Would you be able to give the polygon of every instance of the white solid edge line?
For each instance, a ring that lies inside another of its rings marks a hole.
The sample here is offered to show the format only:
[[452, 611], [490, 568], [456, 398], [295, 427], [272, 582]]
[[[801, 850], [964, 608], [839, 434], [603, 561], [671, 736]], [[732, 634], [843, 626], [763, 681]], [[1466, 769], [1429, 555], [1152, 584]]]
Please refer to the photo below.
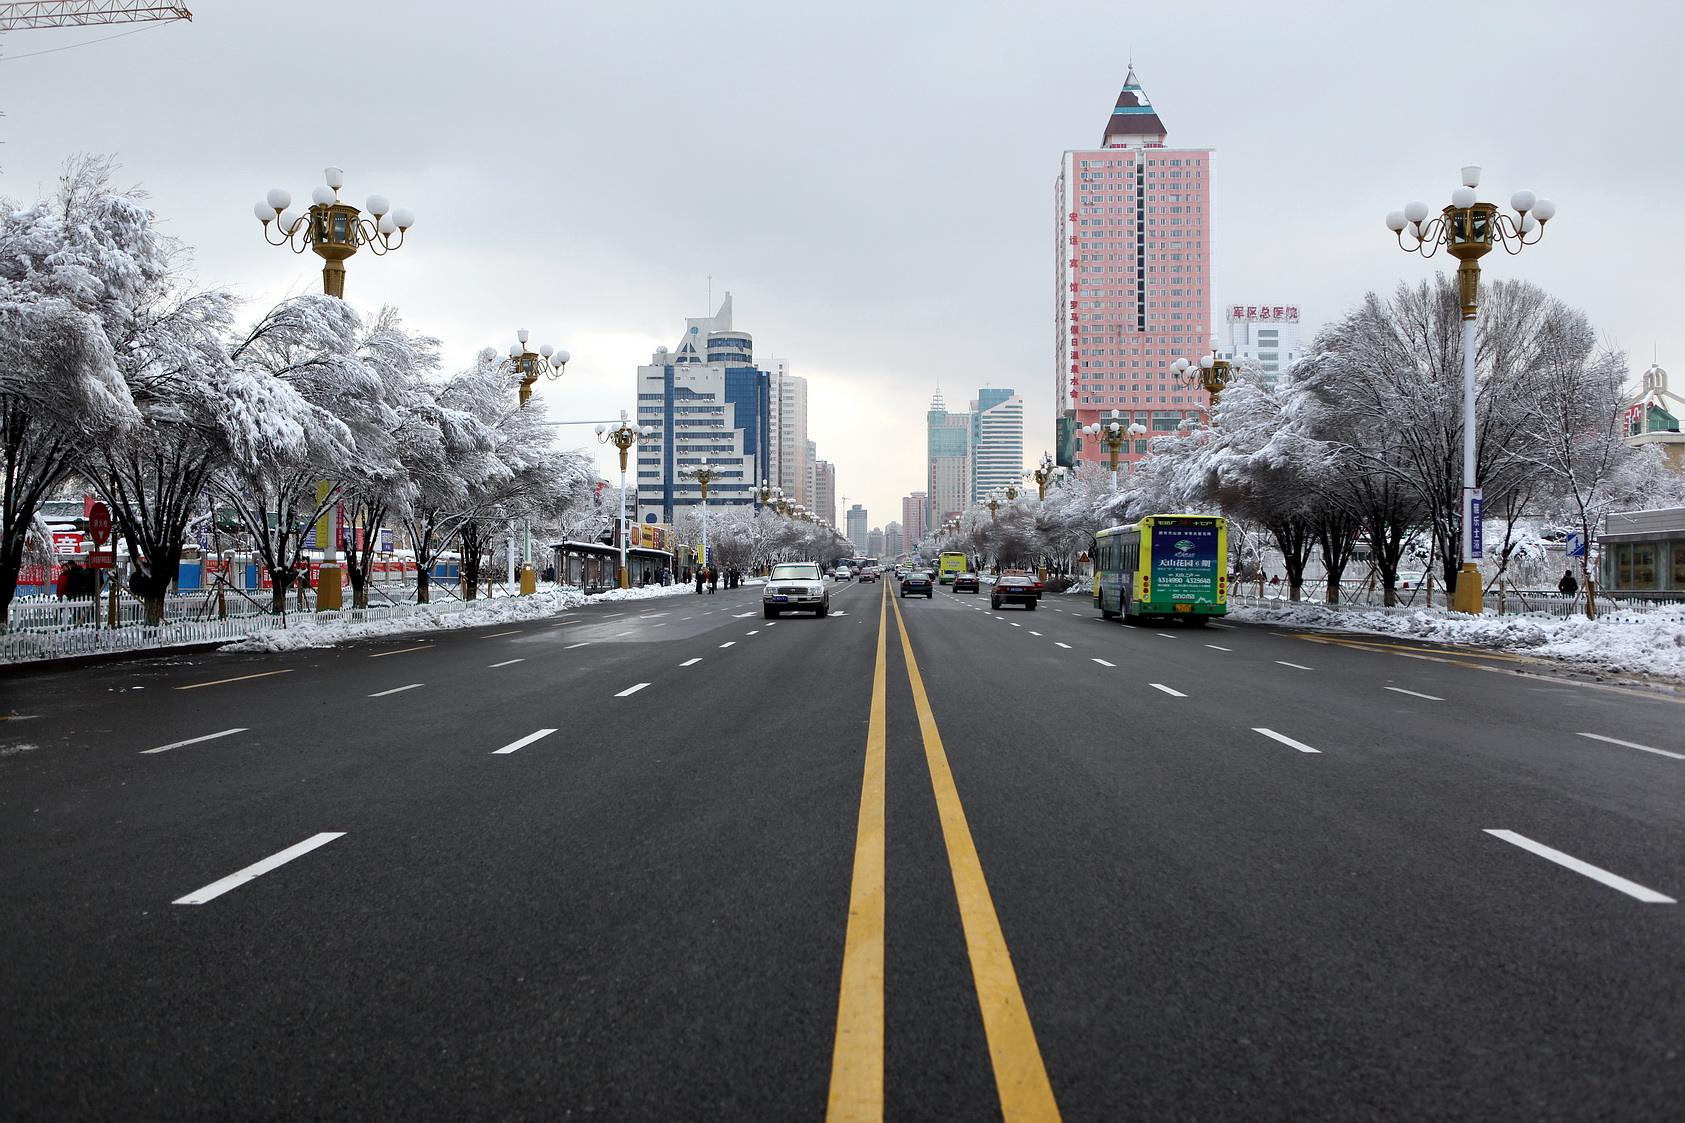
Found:
[[344, 835], [345, 832], [322, 832], [223, 878], [172, 902], [178, 905], [196, 905], [206, 903], [253, 879]]
[[1279, 660], [1275, 660], [1277, 664], [1301, 670], [1310, 671], [1314, 669], [1313, 668], [1295, 663]]
[[416, 683], [370, 694], [368, 697], [373, 698], [386, 696], [418, 688], [425, 684], [420, 683]]
[[495, 669], [515, 664], [524, 661], [524, 658], [516, 658], [489, 665], [489, 668]]
[[1645, 903], [1676, 904], [1676, 900], [1617, 875], [1506, 829], [1483, 829], [1486, 833], [1617, 890]]
[[492, 755], [501, 755], [510, 754], [536, 741], [555, 733], [557, 730], [553, 728], [539, 730], [501, 748], [493, 751]]
[[1304, 753], [1320, 754], [1320, 750], [1313, 748], [1286, 736], [1264, 727], [1253, 727], [1253, 731], [1296, 749]]
[[701, 661], [701, 657], [694, 657], [681, 663], [679, 666], [686, 667], [693, 665]]
[[642, 682], [634, 685], [616, 694], [615, 697], [627, 697], [640, 691], [651, 684], [647, 682]]
[[520, 629], [495, 633], [491, 633], [481, 638], [497, 638], [505, 636], [520, 634]]
[[563, 650], [571, 650], [590, 645], [588, 641], [570, 645]]
[[221, 738], [246, 731], [247, 727], [239, 727], [184, 740], [141, 751], [139, 755], [147, 755], [165, 752], [177, 748]]
[[1150, 686], [1167, 694], [1174, 697], [1186, 697], [1187, 695], [1163, 684], [1157, 683], [1149, 683]]
[[1685, 760], [1685, 754], [1677, 753], [1636, 743], [1589, 732], [1577, 732], [1578, 736], [1626, 747], [1668, 757], [1674, 759]]
[[1388, 686], [1383, 689], [1427, 700], [1440, 701], [1444, 701], [1444, 698], [1397, 687]]
[[1115, 667], [1116, 665], [1098, 657], [1091, 659], [1098, 664], [1108, 667]]

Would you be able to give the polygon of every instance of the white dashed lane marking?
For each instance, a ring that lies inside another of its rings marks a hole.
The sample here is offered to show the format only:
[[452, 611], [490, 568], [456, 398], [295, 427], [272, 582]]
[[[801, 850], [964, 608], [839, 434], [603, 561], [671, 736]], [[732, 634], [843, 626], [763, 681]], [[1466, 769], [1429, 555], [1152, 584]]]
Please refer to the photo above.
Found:
[[1254, 727], [1254, 731], [1285, 745], [1292, 747], [1303, 753], [1320, 754], [1321, 751], [1267, 728], [1261, 727]]
[[1211, 644], [1205, 644], [1206, 647], [1217, 650], [1227, 652], [1231, 652], [1231, 649], [1222, 646]]
[[1160, 683], [1149, 683], [1150, 686], [1170, 696], [1180, 698], [1187, 696], [1183, 693]]
[[147, 755], [160, 753], [187, 746], [225, 737], [246, 731], [246, 727], [238, 727], [210, 734], [183, 740], [141, 751], [139, 755]]
[[489, 665], [492, 669], [504, 667], [522, 662], [524, 658], [516, 658]]
[[636, 693], [649, 686], [651, 683], [645, 682], [636, 684], [616, 694], [615, 697], [627, 697]]
[[1621, 892], [1642, 902], [1656, 904], [1676, 904], [1676, 900], [1663, 894], [1506, 829], [1484, 829], [1486, 833]]
[[1275, 660], [1278, 664], [1288, 667], [1305, 671], [1311, 671], [1313, 668], [1295, 663], [1279, 660]]
[[681, 663], [679, 666], [684, 667], [691, 666], [701, 661], [701, 657], [694, 657]]
[[1071, 645], [1059, 641], [1055, 641], [1057, 646], [1064, 649], [1069, 650], [1071, 649]]
[[178, 905], [195, 905], [204, 904], [246, 883], [336, 839], [343, 836], [345, 832], [322, 832], [223, 878], [172, 902]]
[[1679, 760], [1685, 760], [1685, 754], [1665, 750], [1593, 733], [1579, 732], [1578, 736], [1671, 758]]
[[425, 684], [420, 683], [415, 683], [370, 694], [368, 697], [373, 698], [382, 697], [399, 693], [419, 688]]
[[526, 746], [535, 742], [556, 732], [555, 728], [548, 728], [539, 730], [501, 748], [494, 751], [492, 755], [504, 755], [511, 754]]
[[1105, 667], [1115, 667], [1115, 664], [1112, 663], [1100, 658], [1095, 657], [1091, 660]]
[[1387, 686], [1386, 690], [1427, 700], [1440, 701], [1445, 700], [1440, 697], [1426, 694], [1402, 688]]

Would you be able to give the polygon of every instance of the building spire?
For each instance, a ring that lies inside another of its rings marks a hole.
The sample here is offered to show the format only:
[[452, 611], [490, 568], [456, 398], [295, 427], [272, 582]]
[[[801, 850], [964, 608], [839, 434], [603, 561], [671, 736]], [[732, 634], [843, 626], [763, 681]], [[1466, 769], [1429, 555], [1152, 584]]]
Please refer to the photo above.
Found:
[[1161, 145], [1165, 141], [1166, 130], [1140, 85], [1131, 60], [1122, 89], [1105, 127], [1102, 143], [1103, 147], [1134, 146], [1146, 144]]

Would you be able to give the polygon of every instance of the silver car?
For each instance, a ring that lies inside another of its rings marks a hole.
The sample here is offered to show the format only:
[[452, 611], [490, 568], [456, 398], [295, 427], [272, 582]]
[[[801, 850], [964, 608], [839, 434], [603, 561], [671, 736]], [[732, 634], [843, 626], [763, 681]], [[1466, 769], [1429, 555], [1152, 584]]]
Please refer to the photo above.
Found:
[[819, 564], [814, 562], [776, 564], [763, 591], [763, 614], [766, 619], [774, 619], [786, 611], [813, 611], [820, 619], [828, 615], [830, 592], [823, 579]]

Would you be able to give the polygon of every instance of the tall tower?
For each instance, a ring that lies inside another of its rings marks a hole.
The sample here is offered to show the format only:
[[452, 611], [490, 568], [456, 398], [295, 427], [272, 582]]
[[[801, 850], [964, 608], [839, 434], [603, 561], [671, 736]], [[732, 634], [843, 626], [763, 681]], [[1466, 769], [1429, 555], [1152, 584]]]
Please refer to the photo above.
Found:
[[936, 390], [927, 414], [927, 498], [926, 527], [935, 526], [951, 516], [960, 514], [970, 505], [972, 485], [972, 448], [971, 413], [949, 413], [941, 392]]
[[[1177, 380], [1168, 367], [1178, 357], [1196, 358], [1211, 349], [1210, 274], [1211, 149], [1168, 147], [1166, 129], [1131, 68], [1096, 148], [1065, 151], [1056, 183], [1056, 337], [1055, 408], [1063, 434], [1117, 410], [1128, 424], [1140, 424], [1149, 436], [1175, 431], [1184, 418], [1201, 415], [1209, 404], [1206, 393]], [[1119, 459], [1132, 464], [1145, 452], [1145, 437], [1125, 448]], [[1099, 442], [1090, 442], [1079, 458], [1092, 462], [1108, 455]]]
[[1023, 402], [1012, 389], [982, 388], [973, 404], [973, 473], [972, 502], [984, 502], [990, 493], [1014, 484], [1021, 486], [1023, 477]]

